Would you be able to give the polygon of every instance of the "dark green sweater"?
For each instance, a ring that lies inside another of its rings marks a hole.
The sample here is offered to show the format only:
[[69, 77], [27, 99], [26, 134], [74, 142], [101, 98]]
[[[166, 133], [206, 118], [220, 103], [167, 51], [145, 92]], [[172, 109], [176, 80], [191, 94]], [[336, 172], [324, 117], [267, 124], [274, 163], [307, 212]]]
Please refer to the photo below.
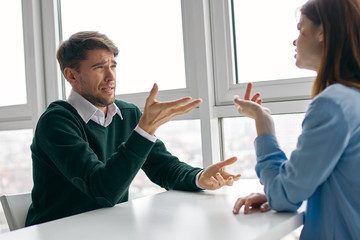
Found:
[[128, 188], [141, 167], [151, 181], [168, 190], [173, 189], [195, 191], [199, 190], [195, 184], [195, 176], [201, 169], [192, 167], [180, 161], [168, 152], [162, 142], [158, 140], [154, 143], [141, 136], [134, 130], [141, 116], [141, 112], [135, 105], [116, 100], [115, 102], [122, 114], [123, 120], [116, 113], [111, 124], [106, 127], [99, 125], [91, 120], [86, 124], [70, 104], [63, 101], [58, 101], [51, 103], [38, 122], [31, 147], [33, 164], [33, 176], [34, 186], [32, 192], [32, 204], [29, 210], [26, 222], [26, 226], [40, 223], [104, 207], [111, 207], [117, 204], [128, 200]]

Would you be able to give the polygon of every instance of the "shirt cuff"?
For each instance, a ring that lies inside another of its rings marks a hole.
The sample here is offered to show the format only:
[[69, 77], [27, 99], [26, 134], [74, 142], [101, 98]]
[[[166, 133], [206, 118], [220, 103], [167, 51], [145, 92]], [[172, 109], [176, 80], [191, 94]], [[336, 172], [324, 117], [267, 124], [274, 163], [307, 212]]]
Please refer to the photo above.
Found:
[[135, 129], [136, 132], [145, 138], [152, 142], [154, 142], [158, 139], [155, 136], [151, 135], [145, 131], [137, 125]]
[[202, 170], [198, 172], [195, 179], [195, 183], [197, 187], [203, 190], [205, 190], [199, 186], [199, 178], [200, 174], [205, 170]]
[[254, 142], [254, 144], [257, 158], [258, 157], [262, 156], [273, 152], [275, 150], [273, 149], [280, 150], [280, 148], [278, 144], [277, 139], [275, 135], [271, 133], [265, 133], [267, 134], [262, 134], [257, 137]]

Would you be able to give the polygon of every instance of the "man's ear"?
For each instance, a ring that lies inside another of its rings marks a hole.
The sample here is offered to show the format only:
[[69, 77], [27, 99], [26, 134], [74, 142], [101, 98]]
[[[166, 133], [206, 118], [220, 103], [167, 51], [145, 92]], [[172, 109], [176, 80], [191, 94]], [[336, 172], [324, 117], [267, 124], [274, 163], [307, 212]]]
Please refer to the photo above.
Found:
[[64, 73], [64, 76], [68, 82], [72, 85], [76, 80], [76, 73], [74, 69], [67, 67], [64, 70], [63, 75]]

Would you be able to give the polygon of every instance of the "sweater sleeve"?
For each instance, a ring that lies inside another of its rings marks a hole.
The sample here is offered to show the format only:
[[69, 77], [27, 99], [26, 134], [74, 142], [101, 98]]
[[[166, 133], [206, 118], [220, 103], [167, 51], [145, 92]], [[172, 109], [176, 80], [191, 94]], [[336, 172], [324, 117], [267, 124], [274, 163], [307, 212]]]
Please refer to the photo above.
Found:
[[[131, 182], [145, 161], [148, 155], [152, 150], [154, 143], [144, 138], [133, 130], [127, 140], [119, 145], [116, 151], [105, 161], [100, 161], [97, 155], [93, 150], [94, 146], [90, 146], [81, 123], [73, 114], [69, 114], [65, 111], [50, 111], [42, 116], [37, 127], [32, 147], [33, 153], [33, 158], [42, 161], [42, 165], [47, 165], [60, 178], [64, 178], [94, 201], [100, 206], [104, 207], [113, 206], [126, 195]], [[36, 172], [37, 179], [42, 177]], [[54, 179], [50, 175], [48, 179]]]
[[[180, 161], [177, 157], [172, 155], [166, 148], [164, 143], [158, 138], [148, 155], [146, 161], [142, 167], [142, 169], [152, 182], [168, 190], [175, 190], [196, 191], [203, 190], [196, 185], [196, 175], [203, 169], [193, 167], [185, 163]], [[140, 119], [142, 114], [141, 112], [137, 107], [137, 113]]]
[[196, 186], [196, 175], [203, 169], [193, 167], [183, 162], [179, 161], [179, 159], [168, 152], [163, 142], [158, 139], [155, 145], [149, 155], [146, 162], [142, 168], [151, 181], [164, 188], [168, 190], [176, 190], [197, 191], [202, 190]]
[[289, 161], [278, 145], [275, 135], [269, 134], [259, 135], [255, 141], [255, 146], [257, 157], [256, 173], [264, 187], [271, 208], [280, 211], [294, 211], [301, 205], [302, 201], [308, 199], [315, 191], [329, 176], [333, 170], [341, 156], [349, 140], [348, 128], [342, 111], [340, 107], [330, 99], [324, 98], [317, 98], [310, 106], [303, 122], [303, 129], [298, 141], [296, 149], [292, 153]]

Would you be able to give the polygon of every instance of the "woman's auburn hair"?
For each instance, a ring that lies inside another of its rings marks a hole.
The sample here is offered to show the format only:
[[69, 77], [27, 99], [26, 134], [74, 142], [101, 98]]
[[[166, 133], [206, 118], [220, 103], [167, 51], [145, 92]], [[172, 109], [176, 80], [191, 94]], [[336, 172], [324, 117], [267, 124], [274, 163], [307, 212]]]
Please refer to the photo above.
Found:
[[301, 7], [300, 12], [312, 21], [316, 25], [322, 25], [324, 33], [324, 38], [323, 51], [320, 64], [317, 73], [318, 73], [313, 85], [312, 92], [312, 98], [321, 92], [328, 86], [335, 83], [338, 83], [360, 89], [360, 0], [310, 0]]

